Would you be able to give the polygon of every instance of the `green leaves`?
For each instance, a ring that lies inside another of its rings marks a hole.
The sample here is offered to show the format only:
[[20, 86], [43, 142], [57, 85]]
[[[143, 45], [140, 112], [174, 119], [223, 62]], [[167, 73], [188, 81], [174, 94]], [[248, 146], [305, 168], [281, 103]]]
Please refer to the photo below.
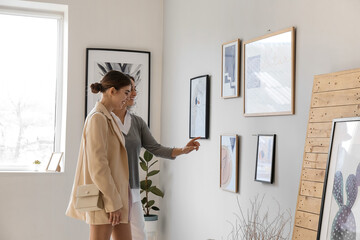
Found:
[[158, 174], [160, 171], [161, 170], [154, 170], [148, 173], [148, 177]]
[[152, 160], [153, 156], [153, 154], [149, 153], [151, 152], [145, 151], [144, 154], [144, 159], [148, 162]]
[[147, 163], [141, 162], [140, 161], [140, 165], [142, 169], [146, 172], [148, 171], [148, 168], [146, 164]]
[[140, 188], [143, 190], [148, 192], [152, 184], [152, 181], [150, 180], [142, 180], [140, 183]]
[[150, 192], [158, 196], [163, 197], [164, 195], [164, 193], [159, 189], [155, 186], [153, 186], [149, 188]]
[[159, 211], [160, 209], [156, 206], [155, 205], [155, 200], [151, 200], [149, 199], [149, 195], [150, 193], [160, 197], [164, 197], [164, 193], [158, 188], [157, 187], [152, 185], [153, 183], [149, 178], [159, 173], [161, 171], [159, 170], [155, 170], [149, 171], [152, 166], [158, 162], [158, 160], [152, 161], [153, 159], [153, 154], [148, 151], [145, 151], [143, 157], [139, 157], [140, 161], [140, 166], [143, 171], [145, 171], [145, 180], [140, 181], [140, 193], [145, 193], [145, 197], [142, 198], [141, 203], [142, 203], [145, 214], [145, 215], [149, 215], [150, 214], [150, 210]]

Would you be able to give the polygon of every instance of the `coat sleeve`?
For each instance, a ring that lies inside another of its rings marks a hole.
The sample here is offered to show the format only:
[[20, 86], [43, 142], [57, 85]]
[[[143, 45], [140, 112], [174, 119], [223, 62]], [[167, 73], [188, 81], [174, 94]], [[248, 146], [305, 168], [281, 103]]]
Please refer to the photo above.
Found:
[[110, 130], [108, 126], [107, 119], [105, 116], [100, 113], [96, 113], [89, 120], [86, 130], [85, 136], [86, 142], [85, 148], [86, 154], [86, 159], [90, 176], [95, 185], [99, 188], [103, 195], [103, 199], [106, 212], [112, 212], [121, 209], [123, 205], [120, 195], [117, 189], [109, 166], [109, 162], [107, 157], [108, 139], [107, 135], [108, 135]]
[[141, 140], [143, 147], [155, 155], [155, 156], [170, 159], [176, 159], [170, 155], [172, 155], [173, 148], [165, 147], [160, 144], [155, 140], [150, 131], [147, 125], [143, 119], [139, 117], [139, 122], [141, 131]]

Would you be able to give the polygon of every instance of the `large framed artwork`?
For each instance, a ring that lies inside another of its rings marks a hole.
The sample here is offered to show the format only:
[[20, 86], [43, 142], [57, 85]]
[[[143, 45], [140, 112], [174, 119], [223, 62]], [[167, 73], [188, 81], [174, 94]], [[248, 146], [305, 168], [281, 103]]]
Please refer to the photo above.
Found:
[[137, 96], [135, 106], [130, 110], [142, 118], [150, 127], [150, 52], [129, 50], [94, 48], [86, 48], [86, 87], [85, 94], [86, 98], [85, 109], [85, 118], [94, 106], [96, 102], [100, 100], [102, 94], [95, 94], [91, 93], [90, 85], [95, 82], [99, 82], [106, 73], [111, 70], [116, 70], [134, 77], [137, 91]]
[[222, 45], [222, 73], [221, 96], [224, 98], [231, 98], [239, 96], [239, 83], [240, 49], [240, 40], [238, 39], [233, 41], [226, 43]]
[[292, 27], [287, 29], [260, 37], [243, 43], [243, 49], [244, 67], [243, 71], [244, 85], [244, 116], [286, 115], [294, 114], [294, 94], [295, 72], [295, 28]]
[[268, 183], [273, 183], [274, 173], [275, 146], [275, 141], [276, 135], [274, 134], [258, 134], [257, 149], [256, 160], [255, 181], [256, 181]]
[[189, 134], [189, 138], [199, 137], [206, 140], [209, 136], [209, 118], [210, 84], [209, 75], [203, 75], [196, 77], [190, 79], [190, 107]]
[[238, 135], [221, 135], [220, 138], [220, 187], [225, 190], [236, 193], [238, 190]]
[[358, 192], [360, 184], [360, 118], [352, 118], [334, 119], [333, 121], [331, 138], [324, 184], [317, 239], [322, 240], [326, 239], [355, 240], [360, 238], [360, 197], [358, 197]]

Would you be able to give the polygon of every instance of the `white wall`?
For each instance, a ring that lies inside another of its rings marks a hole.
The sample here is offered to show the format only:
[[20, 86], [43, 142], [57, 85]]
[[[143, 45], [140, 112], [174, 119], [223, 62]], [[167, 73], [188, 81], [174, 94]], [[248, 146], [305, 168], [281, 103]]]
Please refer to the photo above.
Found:
[[13, 240], [27, 239], [32, 240], [71, 240], [88, 239], [88, 226], [81, 221], [70, 219], [64, 215], [68, 202], [74, 176], [80, 139], [83, 123], [85, 98], [84, 94], [85, 78], [85, 56], [87, 47], [142, 50], [151, 52], [151, 127], [155, 137], [159, 137], [160, 129], [160, 121], [162, 58], [162, 47], [163, 5], [162, 0], [78, 0], [74, 1], [68, 0], [44, 0], [43, 2], [65, 4], [69, 5], [69, 44], [67, 113], [66, 146], [65, 152], [66, 164], [65, 173], [55, 174], [13, 173], [0, 173], [0, 187], [1, 191], [0, 198], [0, 239]]
[[[163, 142], [171, 146], [181, 146], [188, 141], [189, 87], [190, 78], [205, 74], [211, 74], [210, 127], [210, 139], [201, 141], [201, 148], [198, 152], [179, 158], [175, 161], [162, 161], [161, 181], [165, 194], [161, 207], [161, 240], [203, 240], [210, 238], [221, 240], [231, 230], [226, 220], [234, 221], [235, 217], [232, 213], [237, 211], [236, 198], [238, 197], [245, 211], [249, 206], [249, 200], [259, 194], [266, 193], [266, 199], [275, 205], [274, 198], [281, 204], [282, 210], [290, 209], [294, 219], [298, 191], [313, 80], [314, 75], [360, 67], [360, 33], [358, 29], [360, 0], [320, 0], [316, 1], [304, 0], [300, 1], [278, 0], [228, 0], [224, 1], [212, 0], [165, 0], [164, 5], [164, 46], [162, 100], [162, 125], [161, 138]], [[243, 117], [243, 97], [232, 99], [221, 99], [220, 91], [221, 81], [221, 44], [239, 38], [244, 41], [275, 31], [289, 27], [296, 26], [296, 115], [272, 117]], [[240, 139], [239, 195], [219, 190], [219, 136], [226, 133], [238, 134]], [[277, 134], [275, 173], [275, 181], [273, 185], [259, 183], [254, 181], [256, 146], [257, 138], [251, 135], [260, 133], [272, 133]]]

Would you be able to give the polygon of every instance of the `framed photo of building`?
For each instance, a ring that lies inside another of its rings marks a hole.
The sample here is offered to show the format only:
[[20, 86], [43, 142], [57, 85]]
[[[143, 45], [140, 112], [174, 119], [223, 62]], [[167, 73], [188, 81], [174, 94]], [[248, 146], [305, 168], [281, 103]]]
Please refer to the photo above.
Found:
[[294, 95], [295, 73], [295, 28], [292, 27], [287, 29], [260, 37], [243, 43], [243, 49], [244, 67], [243, 71], [244, 87], [244, 116], [288, 115], [294, 114]]
[[240, 71], [239, 73], [240, 65], [240, 40], [236, 38], [236, 40], [226, 43], [222, 45], [222, 72], [221, 93], [222, 98], [233, 98], [239, 96], [239, 77]]
[[190, 115], [189, 124], [189, 138], [199, 137], [206, 140], [209, 136], [209, 118], [210, 84], [209, 75], [203, 75], [196, 77], [190, 79], [190, 112], [189, 117]]
[[238, 135], [221, 135], [220, 138], [220, 187], [224, 190], [236, 193], [238, 190]]
[[274, 134], [269, 135], [263, 134], [259, 134], [258, 137], [257, 145], [256, 164], [255, 177], [255, 181], [270, 183], [273, 183], [274, 171], [275, 148], [275, 139], [276, 135]]
[[360, 184], [360, 117], [355, 118], [350, 118], [334, 119], [333, 121], [328, 158], [325, 176], [321, 208], [319, 222], [317, 240], [334, 239], [357, 239], [360, 235], [360, 197], [358, 193]]
[[91, 92], [90, 85], [96, 82], [100, 82], [103, 76], [110, 70], [116, 70], [134, 77], [137, 91], [137, 96], [135, 106], [131, 109], [135, 114], [139, 116], [150, 126], [150, 52], [130, 50], [96, 48], [86, 48], [86, 82], [85, 95], [86, 99], [85, 104], [85, 118], [95, 105], [96, 102], [100, 100], [102, 94], [94, 94]]

